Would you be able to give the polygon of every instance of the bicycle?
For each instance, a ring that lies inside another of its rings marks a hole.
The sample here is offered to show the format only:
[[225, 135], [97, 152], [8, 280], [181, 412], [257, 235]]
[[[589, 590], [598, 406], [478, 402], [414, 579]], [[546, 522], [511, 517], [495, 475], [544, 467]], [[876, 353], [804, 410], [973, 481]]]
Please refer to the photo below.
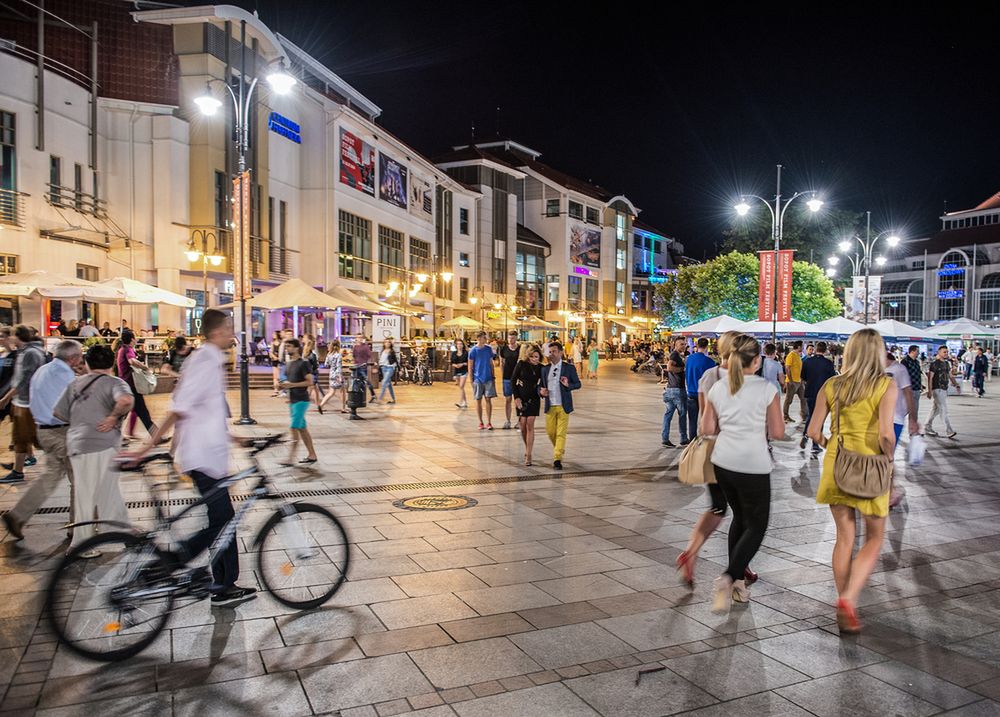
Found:
[[[307, 611], [328, 601], [345, 582], [350, 560], [348, 537], [337, 517], [321, 506], [302, 502], [290, 503], [271, 489], [269, 478], [256, 459], [259, 453], [282, 441], [281, 434], [248, 441], [252, 466], [220, 481], [214, 489], [175, 515], [165, 514], [160, 500], [154, 501], [156, 524], [152, 531], [141, 531], [115, 521], [83, 521], [73, 526], [99, 525], [123, 530], [102, 533], [85, 540], [67, 554], [56, 569], [48, 587], [46, 611], [58, 637], [74, 653], [93, 660], [113, 662], [130, 658], [148, 647], [165, 628], [176, 600], [186, 597], [202, 600], [210, 596], [211, 567], [236, 537], [238, 527], [258, 499], [282, 501], [257, 534], [252, 545], [257, 551], [257, 566], [262, 586], [282, 605]], [[178, 555], [168, 553], [161, 537], [172, 525], [228, 487], [247, 478], [258, 478], [250, 494], [209, 547], [209, 567], [191, 565], [191, 559], [178, 563]], [[122, 470], [140, 470], [154, 462], [173, 463], [170, 454], [160, 453], [143, 458]], [[83, 558], [81, 554], [94, 550], [101, 552], [98, 558]]]

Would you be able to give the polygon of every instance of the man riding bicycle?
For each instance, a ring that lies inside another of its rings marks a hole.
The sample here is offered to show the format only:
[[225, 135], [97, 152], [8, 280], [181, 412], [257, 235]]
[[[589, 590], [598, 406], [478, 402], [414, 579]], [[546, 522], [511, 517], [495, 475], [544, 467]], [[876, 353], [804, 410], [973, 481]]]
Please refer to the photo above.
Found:
[[[240, 441], [230, 436], [226, 425], [230, 414], [225, 396], [224, 352], [232, 343], [234, 336], [232, 322], [222, 311], [207, 309], [202, 318], [203, 343], [186, 361], [173, 394], [170, 411], [146, 444], [137, 452], [125, 456], [134, 460], [142, 458], [176, 425], [174, 436], [175, 457], [181, 471], [189, 474], [202, 496], [215, 489], [217, 481], [229, 475], [229, 443]], [[227, 489], [215, 494], [207, 504], [208, 526], [180, 544], [178, 552], [167, 554], [167, 559], [175, 561], [178, 567], [207, 549], [235, 514]], [[255, 588], [235, 585], [239, 572], [237, 541], [232, 541], [212, 566], [213, 580], [211, 600], [213, 604], [224, 604], [254, 596]]]

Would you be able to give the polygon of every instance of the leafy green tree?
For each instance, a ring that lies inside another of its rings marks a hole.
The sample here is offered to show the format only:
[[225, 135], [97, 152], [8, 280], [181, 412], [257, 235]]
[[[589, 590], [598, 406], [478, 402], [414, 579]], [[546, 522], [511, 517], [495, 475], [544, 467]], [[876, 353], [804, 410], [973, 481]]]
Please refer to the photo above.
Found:
[[[702, 264], [681, 267], [677, 274], [656, 288], [656, 305], [666, 324], [677, 327], [686, 325], [722, 314], [749, 321], [757, 319], [759, 260], [755, 253], [730, 252]], [[833, 285], [819, 266], [803, 261], [794, 261], [793, 266], [792, 311], [794, 318], [811, 323], [840, 315], [842, 308], [841, 302], [835, 297]]]

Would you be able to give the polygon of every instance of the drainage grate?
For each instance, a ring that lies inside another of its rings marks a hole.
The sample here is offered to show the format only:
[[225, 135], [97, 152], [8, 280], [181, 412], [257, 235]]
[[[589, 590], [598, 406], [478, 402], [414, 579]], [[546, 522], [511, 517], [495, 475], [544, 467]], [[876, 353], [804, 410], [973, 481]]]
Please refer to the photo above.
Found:
[[[445, 481], [404, 483], [312, 490], [285, 491], [280, 494], [287, 499], [297, 499], [315, 497], [330, 497], [339, 495], [388, 492], [408, 490], [423, 490], [435, 488], [446, 488], [539, 481], [593, 476], [597, 475], [609, 478], [635, 476], [661, 472], [665, 469], [660, 466], [635, 468], [624, 471], [609, 472], [603, 471], [583, 471], [568, 473], [543, 474], [528, 476], [505, 476], [477, 479], [457, 479]], [[126, 504], [128, 509], [147, 509], [159, 505], [165, 507], [182, 507], [194, 504], [198, 499], [194, 497], [169, 499], [161, 501], [133, 501]], [[43, 507], [35, 513], [42, 515], [69, 513], [69, 506]], [[250, 494], [232, 494], [231, 499], [235, 502], [241, 502], [251, 498]], [[6, 514], [8, 510], [2, 510], [0, 515]]]

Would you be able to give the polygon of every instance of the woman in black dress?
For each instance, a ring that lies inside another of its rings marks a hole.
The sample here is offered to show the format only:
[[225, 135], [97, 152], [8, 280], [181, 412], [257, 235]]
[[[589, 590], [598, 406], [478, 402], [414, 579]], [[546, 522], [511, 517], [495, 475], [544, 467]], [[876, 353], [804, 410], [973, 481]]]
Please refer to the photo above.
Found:
[[534, 423], [540, 412], [541, 398], [539, 392], [541, 385], [541, 351], [538, 346], [530, 346], [526, 350], [524, 359], [517, 361], [512, 377], [512, 383], [516, 409], [522, 438], [525, 445], [525, 465], [530, 467], [535, 433]]
[[468, 368], [469, 354], [464, 340], [459, 338], [455, 340], [454, 345], [455, 349], [451, 354], [450, 362], [452, 367], [454, 379], [459, 389], [459, 402], [455, 404], [458, 408], [468, 408], [465, 388], [468, 376]]

